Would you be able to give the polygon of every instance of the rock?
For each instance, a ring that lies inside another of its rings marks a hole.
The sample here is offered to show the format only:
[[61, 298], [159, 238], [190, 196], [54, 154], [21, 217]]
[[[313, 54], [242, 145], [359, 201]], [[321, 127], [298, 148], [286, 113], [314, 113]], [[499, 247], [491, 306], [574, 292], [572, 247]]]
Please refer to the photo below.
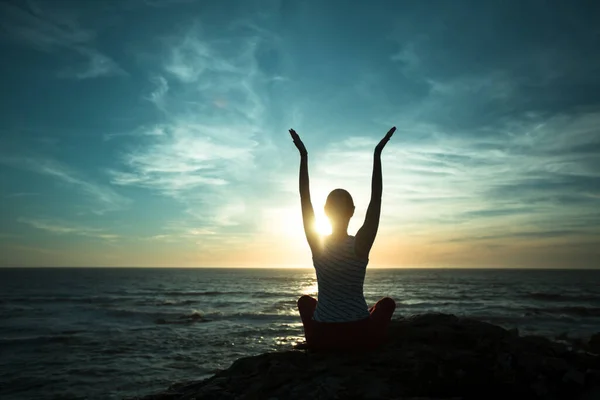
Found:
[[550, 372], [554, 372], [562, 375], [566, 371], [568, 370], [570, 365], [568, 361], [562, 358], [554, 357], [547, 357], [542, 360], [542, 365], [545, 370]]
[[548, 385], [546, 381], [542, 379], [538, 379], [540, 380], [535, 381], [531, 386], [537, 398], [544, 398], [549, 394], [548, 389]]
[[574, 369], [569, 369], [564, 375], [563, 377], [563, 381], [568, 383], [570, 382], [583, 386], [585, 383], [585, 375], [581, 372]]
[[594, 399], [600, 388], [597, 371], [600, 365], [600, 356], [570, 351], [563, 345], [540, 337], [519, 335], [494, 325], [472, 319], [443, 314], [423, 314], [404, 319], [392, 321], [389, 332], [390, 341], [382, 348], [369, 352], [354, 352], [326, 354], [303, 350], [294, 350], [270, 353], [238, 359], [228, 368], [203, 381], [188, 382], [171, 386], [167, 391], [141, 398], [146, 400], [223, 399], [434, 399], [500, 399], [511, 398], [544, 399]]
[[600, 387], [600, 370], [587, 369], [586, 374], [586, 383], [590, 385], [596, 385]]
[[581, 396], [579, 400], [596, 400], [600, 399], [600, 386], [596, 386], [589, 389]]

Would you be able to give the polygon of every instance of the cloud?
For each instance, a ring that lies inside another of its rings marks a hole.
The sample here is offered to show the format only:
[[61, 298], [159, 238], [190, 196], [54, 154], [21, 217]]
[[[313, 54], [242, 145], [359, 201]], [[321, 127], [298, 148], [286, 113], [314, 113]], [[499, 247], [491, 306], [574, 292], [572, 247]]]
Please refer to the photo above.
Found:
[[65, 165], [52, 160], [40, 158], [19, 157], [5, 156], [1, 155], [0, 162], [13, 167], [31, 171], [57, 179], [79, 189], [95, 203], [93, 210], [94, 213], [102, 214], [108, 211], [113, 211], [122, 209], [129, 205], [131, 200], [119, 194], [108, 186], [95, 183], [85, 178]]
[[[600, 57], [586, 58], [587, 50], [597, 46], [597, 40], [588, 35], [592, 20], [581, 19], [580, 30], [565, 29], [550, 43], [544, 33], [558, 32], [555, 24], [538, 23], [533, 35], [522, 21], [500, 38], [492, 26], [502, 25], [515, 9], [505, 10], [506, 14], [494, 15], [498, 8], [484, 7], [475, 11], [484, 16], [466, 25], [456, 24], [451, 43], [446, 40], [448, 22], [463, 19], [460, 8], [444, 11], [444, 21], [428, 17], [425, 24], [397, 24], [398, 51], [390, 53], [391, 61], [412, 84], [403, 83], [411, 98], [400, 97], [395, 103], [395, 110], [385, 110], [379, 120], [400, 126], [399, 132], [390, 143], [384, 167], [384, 214], [399, 231], [442, 237], [449, 241], [456, 236], [467, 244], [468, 238], [511, 239], [523, 245], [562, 236], [564, 241], [598, 238], [600, 178], [600, 110], [591, 92], [598, 90], [600, 82], [595, 71], [600, 63]], [[418, 7], [400, 18], [419, 19], [428, 12]], [[353, 165], [347, 161], [337, 174], [343, 174], [351, 168], [368, 168], [367, 161]], [[342, 163], [353, 152], [347, 147], [338, 157]], [[567, 19], [554, 15], [546, 20], [562, 24]], [[376, 97], [383, 97], [387, 88], [377, 88]], [[544, 13], [554, 14], [558, 9], [549, 7]], [[390, 86], [399, 81], [389, 76]], [[473, 42], [474, 31], [479, 39]]]
[[[466, 136], [443, 127], [431, 128], [428, 140], [412, 141], [410, 125], [394, 135], [383, 154], [384, 189], [381, 229], [414, 232], [426, 231], [431, 235], [443, 234], [479, 237], [486, 231], [510, 232], [513, 238], [533, 239], [536, 231], [541, 238], [578, 232], [582, 235], [600, 235], [595, 221], [599, 219], [600, 179], [600, 150], [598, 152], [600, 117], [600, 112], [554, 116], [532, 116], [522, 119], [514, 117], [487, 127], [493, 134], [478, 136]], [[312, 158], [314, 172], [310, 179], [318, 188], [321, 197], [336, 186], [348, 189], [355, 198], [357, 210], [354, 228], [359, 227], [370, 195], [369, 183], [372, 164], [372, 149], [377, 139], [362, 137], [352, 137], [336, 144], [332, 144]], [[582, 220], [583, 226], [569, 227], [574, 220]], [[428, 130], [417, 125], [414, 130], [421, 132]], [[293, 193], [297, 189], [290, 184], [289, 191]]]
[[[480, 5], [476, 7], [449, 7], [439, 3], [441, 18], [431, 16], [429, 8], [417, 5], [408, 12], [399, 13], [390, 37], [397, 41], [397, 50], [389, 53], [396, 77], [388, 75], [389, 91], [402, 98], [402, 114], [415, 120], [433, 123], [446, 130], [463, 130], [459, 134], [472, 136], [493, 133], [480, 129], [501, 119], [519, 119], [527, 113], [536, 113], [547, 118], [561, 114], [579, 114], [583, 108], [597, 109], [597, 93], [600, 89], [600, 81], [597, 71], [600, 66], [600, 56], [592, 50], [598, 47], [597, 29], [591, 16], [597, 13], [596, 6], [545, 7], [542, 11], [536, 1], [525, 1], [521, 12], [511, 5]], [[464, 24], [467, 11], [478, 16]], [[501, 30], [510, 24], [511, 30]], [[537, 26], [533, 32], [530, 26]], [[449, 33], [453, 40], [447, 40]]]
[[0, 11], [3, 15], [0, 19], [0, 26], [14, 39], [25, 43], [36, 49], [49, 53], [64, 50], [76, 53], [86, 61], [83, 65], [68, 67], [58, 73], [59, 78], [86, 79], [108, 76], [126, 75], [125, 71], [112, 59], [95, 48], [92, 44], [97, 34], [91, 30], [80, 27], [77, 16], [72, 12], [65, 10], [60, 10], [41, 7], [38, 3], [31, 1], [17, 5], [9, 3], [0, 3]]
[[251, 139], [243, 138], [239, 133], [244, 127], [223, 127], [217, 132], [214, 126], [206, 125], [190, 120], [182, 119], [165, 126], [151, 128], [152, 133], [158, 130], [163, 134], [144, 133], [146, 144], [121, 156], [129, 171], [110, 171], [113, 183], [119, 185], [132, 185], [155, 189], [167, 195], [179, 198], [201, 186], [217, 186], [226, 185], [238, 174], [243, 174], [243, 166], [252, 166], [252, 150], [254, 143]]
[[79, 67], [65, 69], [58, 74], [59, 77], [76, 79], [81, 80], [109, 76], [127, 75], [127, 73], [112, 59], [96, 50], [87, 48], [78, 48], [76, 51], [86, 58], [86, 64]]
[[203, 34], [196, 24], [181, 36], [167, 38], [159, 69], [152, 79], [153, 88], [146, 97], [161, 113], [161, 121], [154, 125], [141, 127], [128, 134], [110, 136], [106, 139], [132, 137], [136, 140], [122, 146], [124, 150], [120, 156], [121, 166], [108, 170], [113, 185], [142, 187], [172, 198], [183, 204], [187, 215], [178, 232], [218, 232], [236, 227], [240, 233], [256, 216], [249, 212], [262, 194], [260, 187], [268, 184], [257, 185], [253, 183], [260, 172], [260, 164], [271, 153], [265, 117], [266, 101], [262, 91], [268, 79], [257, 66], [256, 52], [263, 38], [259, 36], [251, 37], [221, 37], [216, 40]]
[[156, 85], [156, 89], [149, 94], [148, 100], [154, 104], [158, 109], [164, 110], [165, 95], [168, 93], [169, 87], [167, 80], [163, 76], [158, 76], [153, 79], [153, 81]]
[[101, 229], [87, 227], [74, 225], [63, 221], [50, 220], [46, 219], [19, 218], [18, 221], [19, 222], [29, 225], [37, 229], [60, 235], [73, 235], [82, 236], [110, 241], [115, 240], [120, 238], [120, 236], [115, 234], [107, 233]]
[[158, 124], [159, 125], [141, 126], [131, 131], [127, 131], [112, 133], [107, 133], [103, 135], [103, 140], [108, 141], [117, 138], [133, 137], [146, 136], [161, 136], [166, 134], [166, 130], [168, 127], [164, 125]]
[[402, 70], [407, 74], [411, 74], [418, 70], [421, 61], [419, 57], [415, 51], [415, 42], [410, 42], [402, 45], [400, 50], [396, 53], [391, 56], [390, 59], [395, 62], [399, 62], [402, 66]]

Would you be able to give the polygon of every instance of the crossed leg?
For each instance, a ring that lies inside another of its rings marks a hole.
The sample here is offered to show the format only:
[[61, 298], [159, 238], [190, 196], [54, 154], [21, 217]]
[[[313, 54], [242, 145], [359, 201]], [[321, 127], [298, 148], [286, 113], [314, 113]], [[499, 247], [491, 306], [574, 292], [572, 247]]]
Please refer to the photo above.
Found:
[[387, 337], [388, 326], [389, 326], [391, 319], [396, 307], [395, 301], [388, 297], [384, 297], [375, 304], [374, 306], [369, 309], [370, 315], [370, 322], [371, 338], [375, 343], [372, 344], [377, 345], [383, 342]]
[[306, 339], [307, 343], [309, 344], [313, 342], [313, 336], [314, 330], [313, 317], [318, 301], [314, 298], [307, 295], [303, 295], [298, 299], [297, 304], [303, 325]]

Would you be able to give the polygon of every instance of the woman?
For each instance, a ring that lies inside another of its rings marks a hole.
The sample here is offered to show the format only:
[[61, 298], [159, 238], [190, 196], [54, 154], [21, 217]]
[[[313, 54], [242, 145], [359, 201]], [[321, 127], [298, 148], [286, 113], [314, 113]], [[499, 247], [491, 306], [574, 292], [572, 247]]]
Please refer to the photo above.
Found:
[[363, 225], [354, 236], [348, 235], [347, 230], [355, 209], [351, 195], [343, 189], [335, 189], [328, 195], [325, 206], [325, 212], [330, 221], [332, 229], [331, 235], [321, 238], [315, 228], [315, 216], [310, 197], [307, 150], [298, 135], [293, 129], [288, 130], [301, 156], [299, 182], [304, 231], [311, 250], [318, 283], [318, 301], [310, 296], [302, 296], [298, 301], [298, 307], [304, 327], [305, 335], [308, 347], [318, 349], [373, 348], [384, 340], [389, 322], [395, 309], [395, 302], [390, 298], [384, 298], [369, 309], [364, 298], [363, 289], [364, 279], [370, 251], [377, 233], [380, 218], [382, 187], [381, 152], [397, 128], [393, 127], [377, 145], [374, 152], [371, 198]]

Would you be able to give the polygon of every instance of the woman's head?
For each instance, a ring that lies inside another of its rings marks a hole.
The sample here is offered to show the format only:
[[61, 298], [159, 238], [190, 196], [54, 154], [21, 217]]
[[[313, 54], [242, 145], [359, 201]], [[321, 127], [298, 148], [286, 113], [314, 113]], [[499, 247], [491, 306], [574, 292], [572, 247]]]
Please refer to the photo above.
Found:
[[341, 222], [347, 224], [350, 218], [353, 216], [355, 208], [352, 197], [349, 192], [343, 189], [334, 189], [327, 197], [324, 209], [325, 209], [325, 213], [330, 220], [331, 224], [334, 225]]

